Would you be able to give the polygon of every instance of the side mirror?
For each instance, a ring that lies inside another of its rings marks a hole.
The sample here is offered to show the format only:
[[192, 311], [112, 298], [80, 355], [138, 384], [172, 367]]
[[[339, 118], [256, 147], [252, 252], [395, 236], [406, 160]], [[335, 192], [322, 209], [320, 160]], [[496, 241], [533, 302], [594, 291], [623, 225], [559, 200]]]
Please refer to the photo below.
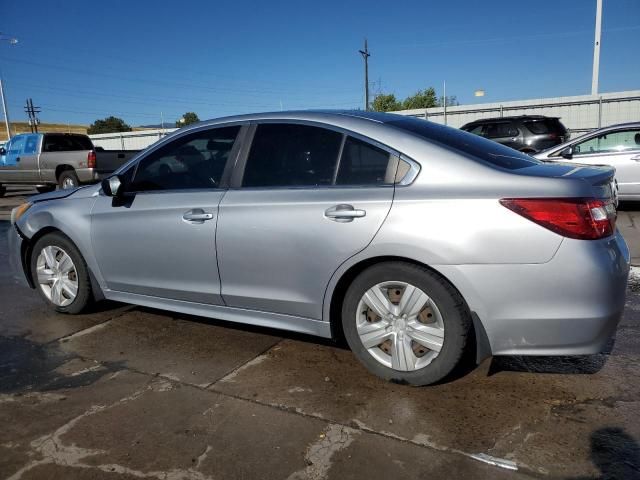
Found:
[[561, 156], [566, 159], [571, 159], [573, 155], [573, 147], [569, 146], [570, 147], [567, 147], [560, 152], [560, 156]]
[[5, 154], [6, 156], [7, 152], [5, 148], [4, 147], [0, 147], [0, 155], [4, 156]]
[[107, 196], [117, 197], [121, 189], [122, 183], [118, 175], [114, 175], [107, 178], [102, 181], [101, 184], [102, 189]]

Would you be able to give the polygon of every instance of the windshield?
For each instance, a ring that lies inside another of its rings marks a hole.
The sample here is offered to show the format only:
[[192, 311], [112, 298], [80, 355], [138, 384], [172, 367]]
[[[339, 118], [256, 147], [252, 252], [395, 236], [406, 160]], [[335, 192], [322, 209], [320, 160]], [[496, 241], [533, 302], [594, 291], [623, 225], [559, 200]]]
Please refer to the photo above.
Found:
[[497, 167], [511, 170], [529, 167], [540, 164], [541, 162], [523, 153], [495, 142], [467, 132], [420, 119], [408, 117], [387, 122], [387, 124], [413, 133], [430, 141], [439, 143], [447, 147], [476, 158], [484, 162]]

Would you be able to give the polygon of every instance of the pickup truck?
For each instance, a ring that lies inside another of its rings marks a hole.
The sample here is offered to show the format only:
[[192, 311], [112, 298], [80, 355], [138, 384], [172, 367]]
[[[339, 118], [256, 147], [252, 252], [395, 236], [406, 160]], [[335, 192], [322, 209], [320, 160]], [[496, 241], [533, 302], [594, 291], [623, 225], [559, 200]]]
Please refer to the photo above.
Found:
[[95, 147], [87, 135], [59, 133], [16, 134], [4, 147], [0, 147], [0, 198], [5, 194], [7, 185], [34, 185], [40, 193], [53, 190], [58, 186], [63, 189], [76, 187], [84, 183], [93, 183], [98, 181], [104, 176], [112, 172], [135, 155], [138, 151], [105, 150], [99, 147]]

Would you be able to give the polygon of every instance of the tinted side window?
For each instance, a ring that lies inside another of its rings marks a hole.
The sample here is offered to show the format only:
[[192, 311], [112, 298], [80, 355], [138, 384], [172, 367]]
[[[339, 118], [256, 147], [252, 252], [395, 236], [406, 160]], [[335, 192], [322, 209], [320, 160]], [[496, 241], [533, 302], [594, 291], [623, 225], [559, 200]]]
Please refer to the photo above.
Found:
[[43, 151], [48, 152], [71, 151], [84, 151], [93, 149], [93, 145], [88, 137], [79, 135], [49, 134], [45, 134]]
[[504, 122], [498, 123], [488, 124], [486, 128], [486, 138], [498, 138], [503, 137], [518, 136], [518, 131], [512, 124]]
[[26, 143], [24, 151], [25, 154], [35, 154], [37, 149], [38, 137], [38, 135], [29, 135], [26, 140]]
[[348, 136], [345, 143], [336, 180], [336, 185], [369, 185], [392, 184], [395, 172], [387, 173], [389, 165], [390, 154], [383, 150], [360, 140]]
[[126, 188], [129, 191], [169, 190], [213, 188], [218, 187], [228, 158], [240, 128], [239, 126], [219, 128], [198, 132], [178, 138], [143, 158], [139, 161], [132, 183]]
[[12, 155], [18, 155], [22, 154], [25, 145], [25, 141], [26, 137], [23, 135], [15, 136], [11, 141], [8, 149], [8, 153]]
[[331, 185], [343, 134], [322, 128], [312, 126], [292, 124], [261, 124], [257, 128], [244, 171], [243, 186], [248, 187], [308, 186]]
[[542, 119], [528, 120], [523, 122], [524, 126], [534, 134], [541, 134], [556, 133], [560, 135], [564, 135], [566, 133], [566, 129], [564, 127], [559, 121], [559, 119], [549, 118], [547, 119]]

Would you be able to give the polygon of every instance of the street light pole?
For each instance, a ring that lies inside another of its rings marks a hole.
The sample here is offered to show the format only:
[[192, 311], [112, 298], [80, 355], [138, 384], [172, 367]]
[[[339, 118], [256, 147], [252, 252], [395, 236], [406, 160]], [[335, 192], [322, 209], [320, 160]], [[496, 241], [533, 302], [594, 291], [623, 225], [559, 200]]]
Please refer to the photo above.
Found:
[[598, 95], [599, 71], [600, 56], [601, 34], [602, 6], [602, 0], [597, 0], [596, 12], [595, 33], [594, 51], [593, 60], [592, 84], [591, 95]]
[[362, 56], [364, 60], [365, 76], [365, 96], [364, 107], [365, 111], [369, 111], [369, 93], [368, 70], [368, 59], [370, 55], [367, 44], [367, 40], [365, 37], [364, 44], [364, 50], [359, 50], [359, 52]]
[[0, 95], [4, 114], [5, 120], [5, 124], [7, 135], [7, 141], [11, 139], [11, 134], [9, 117], [6, 102], [2, 80], [1, 76], [0, 79]]
[[[1, 74], [0, 76], [0, 94], [3, 110], [5, 120], [5, 124], [7, 135], [7, 141], [11, 139], [11, 131], [8, 111], [6, 101], [6, 97], [4, 91], [4, 87], [2, 81]], [[18, 39], [11, 37], [5, 35], [0, 32], [0, 41], [7, 41], [10, 45], [14, 45], [18, 43]]]

